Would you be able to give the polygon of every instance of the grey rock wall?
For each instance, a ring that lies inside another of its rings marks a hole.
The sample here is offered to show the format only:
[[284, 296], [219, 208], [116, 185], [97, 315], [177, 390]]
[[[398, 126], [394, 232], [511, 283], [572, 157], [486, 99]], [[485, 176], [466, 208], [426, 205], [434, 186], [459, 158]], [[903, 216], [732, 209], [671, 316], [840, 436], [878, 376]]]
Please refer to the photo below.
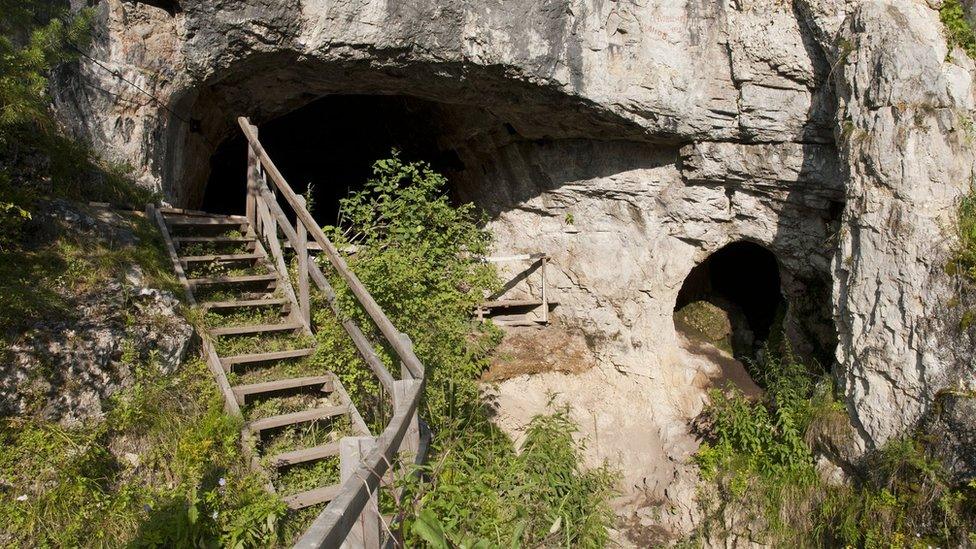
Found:
[[972, 365], [946, 360], [942, 351], [956, 342], [938, 336], [930, 326], [953, 293], [943, 270], [953, 246], [954, 215], [958, 200], [973, 180], [973, 154], [969, 127], [973, 105], [971, 60], [958, 52], [950, 56], [945, 46], [937, 12], [921, 4], [872, 2], [864, 4], [849, 17], [839, 32], [840, 50], [835, 81], [840, 104], [837, 115], [841, 133], [840, 155], [849, 172], [845, 207], [834, 266], [834, 308], [840, 341], [836, 354], [851, 413], [868, 446], [877, 446], [917, 422], [933, 401], [935, 394], [955, 377], [972, 377]]

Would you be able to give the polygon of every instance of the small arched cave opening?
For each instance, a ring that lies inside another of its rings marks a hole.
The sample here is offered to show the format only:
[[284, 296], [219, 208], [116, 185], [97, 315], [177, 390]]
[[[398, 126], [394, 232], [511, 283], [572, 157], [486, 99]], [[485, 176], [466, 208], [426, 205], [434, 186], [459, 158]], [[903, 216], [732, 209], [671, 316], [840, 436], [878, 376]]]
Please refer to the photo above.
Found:
[[[389, 157], [395, 148], [403, 161], [423, 161], [452, 181], [466, 169], [458, 153], [463, 144], [453, 133], [458, 108], [407, 96], [357, 95], [328, 95], [284, 115], [259, 125], [259, 138], [271, 158], [295, 191], [312, 197], [312, 215], [322, 224], [337, 223], [339, 200], [360, 189], [371, 176], [374, 161]], [[246, 139], [238, 132], [221, 142], [210, 159], [210, 171], [200, 206], [203, 210], [220, 213], [241, 213], [245, 208], [247, 153]]]
[[767, 343], [773, 343], [782, 338], [788, 302], [784, 299], [778, 261], [773, 253], [761, 245], [744, 241], [729, 244], [713, 253], [704, 261], [692, 269], [684, 281], [675, 305], [674, 316], [676, 329], [691, 337], [702, 339], [728, 352], [741, 361], [757, 359]]

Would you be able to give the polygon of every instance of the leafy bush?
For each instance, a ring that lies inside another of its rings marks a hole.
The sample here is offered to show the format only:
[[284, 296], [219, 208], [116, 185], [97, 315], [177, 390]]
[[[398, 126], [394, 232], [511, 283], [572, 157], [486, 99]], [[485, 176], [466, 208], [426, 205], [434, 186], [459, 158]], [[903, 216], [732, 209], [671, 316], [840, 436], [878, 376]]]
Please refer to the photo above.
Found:
[[966, 17], [964, 8], [960, 0], [944, 0], [940, 9], [940, 18], [945, 28], [949, 48], [960, 47], [971, 57], [976, 58], [976, 33]]
[[957, 227], [959, 242], [954, 255], [946, 269], [951, 273], [959, 273], [965, 275], [971, 280], [976, 280], [976, 191], [972, 191], [963, 197], [957, 211]]
[[[222, 401], [202, 360], [188, 363], [176, 376], [163, 376], [154, 365], [139, 367], [135, 386], [115, 397], [104, 422], [70, 429], [38, 420], [4, 420], [0, 427], [0, 475], [4, 488], [0, 493], [0, 514], [5, 518], [0, 537], [7, 545], [62, 547], [121, 545], [152, 546], [245, 546], [266, 545], [277, 541], [276, 523], [285, 511], [282, 502], [264, 491], [261, 480], [253, 475], [238, 452], [239, 424], [223, 414]], [[129, 460], [122, 449], [136, 451]]]
[[[475, 258], [487, 252], [491, 235], [479, 227], [473, 204], [453, 207], [445, 193], [446, 179], [423, 163], [404, 163], [395, 151], [391, 158], [374, 163], [374, 175], [361, 190], [340, 201], [340, 227], [326, 227], [340, 248], [356, 247], [348, 263], [395, 325], [409, 335], [426, 368], [425, 414], [435, 429], [445, 420], [463, 416], [462, 406], [479, 406], [477, 379], [487, 365], [487, 357], [500, 334], [489, 326], [471, 323], [471, 312], [483, 298], [483, 292], [497, 285], [493, 269]], [[378, 391], [374, 376], [361, 366], [358, 356], [327, 307], [320, 307], [317, 319], [322, 357], [337, 357], [341, 378], [363, 398]], [[334, 277], [341, 309], [359, 321], [360, 326], [372, 326], [347, 286]], [[387, 348], [382, 350], [393, 373], [401, 369]]]
[[908, 438], [891, 441], [886, 447], [870, 456], [865, 469], [871, 474], [849, 486], [826, 485], [815, 472], [813, 451], [805, 443], [814, 427], [844, 414], [843, 407], [832, 399], [832, 391], [826, 377], [816, 378], [788, 352], [782, 357], [771, 357], [760, 374], [768, 390], [763, 402], [750, 402], [740, 394], [715, 392], [705, 413], [711, 425], [711, 441], [702, 445], [696, 456], [703, 478], [711, 484], [701, 492], [700, 503], [706, 512], [698, 536], [735, 535], [738, 529], [747, 529], [775, 545], [874, 547], [907, 546], [914, 544], [952, 546], [976, 541], [976, 485], [953, 486], [941, 466], [918, 440]]
[[601, 547], [607, 543], [606, 527], [614, 517], [607, 503], [616, 481], [613, 473], [605, 467], [589, 470], [580, 469], [581, 448], [574, 440], [575, 426], [567, 417], [564, 409], [550, 415], [538, 416], [531, 421], [520, 453], [515, 452], [509, 439], [486, 423], [467, 424], [445, 435], [438, 441], [439, 455], [425, 470], [429, 475], [431, 484], [415, 483], [408, 492], [416, 506], [411, 510], [415, 516], [406, 544], [417, 547], [423, 541], [436, 548], [459, 547], [576, 547]]

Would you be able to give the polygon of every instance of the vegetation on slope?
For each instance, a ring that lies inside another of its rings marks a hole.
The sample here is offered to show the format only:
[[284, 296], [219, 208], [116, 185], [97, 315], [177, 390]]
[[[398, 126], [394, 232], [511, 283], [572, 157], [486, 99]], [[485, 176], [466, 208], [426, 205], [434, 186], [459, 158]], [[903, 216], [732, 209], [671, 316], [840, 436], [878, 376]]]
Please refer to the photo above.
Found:
[[971, 190], [960, 202], [957, 212], [957, 229], [958, 243], [953, 257], [947, 266], [947, 271], [951, 274], [962, 274], [972, 281], [976, 281], [976, 191]]
[[[62, 135], [49, 110], [48, 76], [53, 68], [74, 58], [74, 45], [85, 42], [88, 32], [90, 15], [88, 11], [72, 16], [54, 3], [38, 0], [0, 0], [0, 330], [6, 338], [24, 328], [24, 322], [51, 314], [64, 314], [62, 285], [68, 277], [74, 282], [96, 279], [98, 275], [123, 265], [146, 264], [150, 278], [169, 270], [157, 257], [133, 257], [128, 254], [140, 254], [141, 250], [116, 251], [105, 245], [93, 251], [72, 235], [52, 236], [36, 217], [39, 209], [55, 198], [103, 201], [140, 208], [148, 200], [148, 194], [131, 185], [122, 175], [123, 169], [102, 163], [85, 147]], [[140, 237], [147, 237], [146, 225], [135, 227]]]
[[848, 421], [843, 407], [833, 399], [829, 377], [812, 375], [788, 350], [781, 358], [773, 357], [760, 369], [754, 368], [768, 389], [762, 402], [750, 402], [738, 393], [712, 392], [712, 403], [705, 413], [710, 423], [710, 441], [702, 446], [696, 457], [706, 482], [699, 499], [706, 518], [697, 531], [697, 539], [719, 539], [748, 531], [762, 541], [778, 546], [818, 547], [823, 546], [873, 547], [954, 546], [976, 543], [976, 482], [957, 487], [921, 440], [908, 437], [893, 441], [867, 458], [864, 478], [854, 478], [852, 486], [825, 483], [816, 470], [810, 444], [816, 432]]
[[[6, 518], [0, 534], [0, 546], [120, 546], [124, 545], [181, 547], [219, 544], [227, 547], [265, 545], [275, 542], [277, 519], [285, 513], [280, 500], [267, 494], [240, 457], [239, 440], [240, 426], [224, 414], [222, 400], [203, 361], [193, 359], [173, 375], [162, 375], [154, 363], [139, 364], [136, 385], [116, 396], [104, 421], [73, 429], [30, 419], [7, 419], [0, 427], [0, 471], [4, 488], [0, 496], [0, 514]], [[143, 449], [139, 454], [118, 452], [119, 447]]]
[[[117, 546], [262, 545], [277, 540], [274, 529], [284, 506], [264, 492], [260, 479], [253, 478], [240, 455], [238, 426], [223, 413], [222, 403], [205, 364], [193, 359], [171, 375], [163, 375], [153, 356], [144, 359], [129, 351], [133, 346], [124, 341], [120, 363], [135, 372], [133, 384], [102, 405], [106, 417], [70, 429], [36, 415], [0, 418], [0, 546]], [[127, 181], [122, 167], [109, 166], [60, 132], [49, 110], [48, 77], [54, 66], [73, 60], [76, 45], [84, 44], [89, 25], [89, 12], [71, 15], [60, 4], [41, 0], [0, 0], [0, 334], [4, 361], [9, 361], [8, 350], [35, 321], [72, 319], [79, 315], [74, 299], [96, 291], [137, 265], [153, 287], [176, 290], [175, 280], [155, 226], [135, 214], [120, 214], [121, 229], [135, 236], [135, 242], [125, 246], [60, 224], [47, 214], [63, 205], [66, 212], [80, 207], [70, 200], [101, 201], [140, 211], [150, 196]]]

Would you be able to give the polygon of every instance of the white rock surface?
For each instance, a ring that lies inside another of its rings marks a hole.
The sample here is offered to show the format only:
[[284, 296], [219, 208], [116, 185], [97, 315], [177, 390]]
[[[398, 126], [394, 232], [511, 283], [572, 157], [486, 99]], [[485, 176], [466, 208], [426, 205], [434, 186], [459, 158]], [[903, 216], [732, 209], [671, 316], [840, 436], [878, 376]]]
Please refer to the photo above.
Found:
[[840, 105], [837, 116], [844, 134], [840, 153], [849, 171], [846, 205], [834, 267], [834, 307], [840, 339], [837, 354], [844, 387], [855, 421], [868, 447], [878, 446], [917, 422], [933, 401], [938, 390], [950, 385], [950, 377], [973, 375], [971, 365], [948, 362], [941, 352], [955, 342], [938, 338], [929, 325], [952, 294], [943, 271], [953, 242], [951, 237], [956, 203], [974, 177], [974, 158], [967, 122], [972, 119], [972, 63], [959, 52], [948, 58], [937, 13], [923, 5], [900, 2], [870, 2], [860, 7], [843, 25], [839, 37], [849, 51], [838, 63], [836, 80]]

